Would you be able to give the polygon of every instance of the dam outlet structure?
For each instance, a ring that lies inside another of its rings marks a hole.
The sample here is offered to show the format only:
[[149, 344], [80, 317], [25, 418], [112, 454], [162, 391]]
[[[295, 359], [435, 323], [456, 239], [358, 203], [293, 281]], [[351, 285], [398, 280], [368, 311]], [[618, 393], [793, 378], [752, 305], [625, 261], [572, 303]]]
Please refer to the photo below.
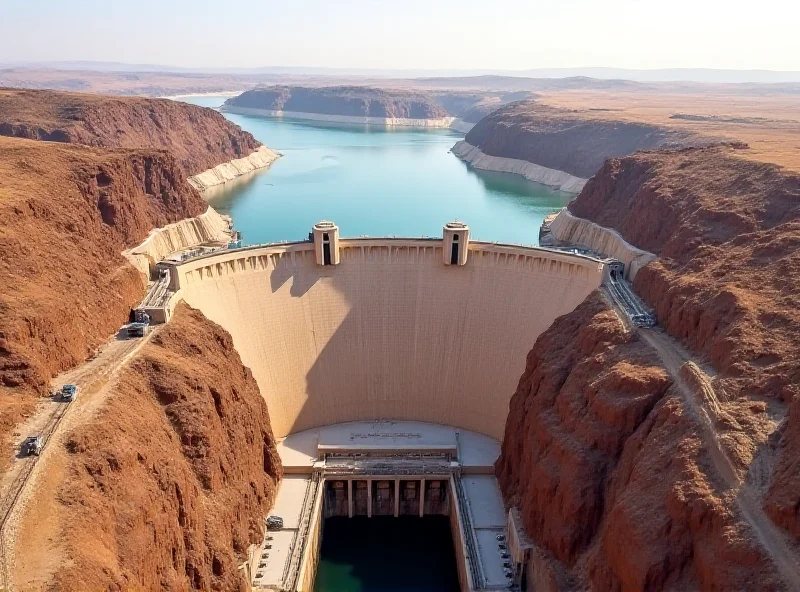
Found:
[[314, 590], [326, 520], [421, 519], [437, 516], [449, 522], [460, 590], [501, 590], [521, 584], [527, 568], [527, 539], [514, 508], [506, 508], [494, 475], [510, 401], [530, 347], [555, 318], [572, 311], [609, 276], [607, 261], [588, 255], [538, 247], [473, 241], [467, 223], [451, 222], [443, 226], [441, 238], [341, 238], [335, 223], [323, 220], [313, 226], [307, 240], [222, 250], [179, 261], [162, 261], [174, 300], [183, 300], [229, 332], [244, 364], [251, 370], [268, 408], [285, 473], [272, 513], [265, 538], [242, 567], [254, 590]]

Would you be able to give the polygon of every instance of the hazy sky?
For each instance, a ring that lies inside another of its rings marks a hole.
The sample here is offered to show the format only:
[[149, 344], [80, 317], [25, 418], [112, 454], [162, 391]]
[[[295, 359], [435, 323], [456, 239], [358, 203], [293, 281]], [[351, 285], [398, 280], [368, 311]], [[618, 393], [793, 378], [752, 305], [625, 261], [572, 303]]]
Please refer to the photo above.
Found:
[[202, 67], [312, 66], [332, 67], [470, 69], [514, 69], [581, 66], [606, 66], [636, 68], [695, 67], [750, 69], [800, 70], [800, 2], [775, 0], [747, 1], [694, 0], [644, 1], [618, 0], [407, 0], [400, 1], [334, 0], [223, 0], [1, 0], [0, 5], [0, 62], [23, 61], [92, 60]]

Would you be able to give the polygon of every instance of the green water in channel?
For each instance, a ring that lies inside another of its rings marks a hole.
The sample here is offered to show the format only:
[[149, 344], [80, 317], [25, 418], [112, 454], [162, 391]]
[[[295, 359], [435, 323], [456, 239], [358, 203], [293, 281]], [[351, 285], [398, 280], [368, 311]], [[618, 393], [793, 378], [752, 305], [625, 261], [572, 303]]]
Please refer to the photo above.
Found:
[[[225, 113], [227, 118], [249, 131], [260, 141], [284, 154], [269, 170], [249, 175], [209, 192], [210, 204], [220, 212], [231, 215], [246, 244], [305, 239], [312, 225], [323, 218], [337, 222], [343, 237], [366, 236], [441, 236], [442, 224], [455, 219], [468, 223], [474, 239], [535, 245], [538, 241], [538, 229], [545, 215], [567, 204], [571, 197], [515, 175], [474, 170], [448, 151], [464, 135], [448, 130], [418, 130], [273, 119]], [[216, 108], [225, 100], [221, 97], [189, 97], [181, 100]]]
[[458, 592], [459, 586], [455, 553], [450, 531], [450, 522], [448, 516], [426, 516], [425, 518], [402, 516], [398, 518], [390, 517], [332, 517], [325, 521], [318, 569], [313, 592]]

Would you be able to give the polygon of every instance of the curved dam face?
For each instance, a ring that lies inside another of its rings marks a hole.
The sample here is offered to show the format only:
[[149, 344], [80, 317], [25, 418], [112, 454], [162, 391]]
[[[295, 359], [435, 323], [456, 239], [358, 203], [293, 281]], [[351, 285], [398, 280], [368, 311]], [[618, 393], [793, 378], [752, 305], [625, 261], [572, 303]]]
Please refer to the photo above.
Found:
[[337, 239], [338, 265], [318, 265], [312, 241], [225, 251], [176, 265], [173, 278], [186, 302], [229, 331], [245, 365], [250, 368], [268, 405], [275, 437], [334, 423], [381, 419], [421, 421], [464, 428], [501, 440], [509, 403], [529, 351], [537, 336], [557, 317], [572, 310], [601, 283], [602, 265], [595, 259], [540, 249], [470, 242], [465, 265], [444, 264], [442, 239]]

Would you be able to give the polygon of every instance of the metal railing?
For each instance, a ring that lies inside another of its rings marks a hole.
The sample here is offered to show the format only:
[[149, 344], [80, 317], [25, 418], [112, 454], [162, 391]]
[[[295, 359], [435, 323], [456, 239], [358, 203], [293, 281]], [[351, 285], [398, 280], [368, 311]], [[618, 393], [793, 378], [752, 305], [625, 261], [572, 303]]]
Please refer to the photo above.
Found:
[[314, 473], [306, 490], [301, 511], [301, 515], [296, 534], [293, 540], [291, 555], [285, 566], [281, 585], [283, 590], [288, 592], [296, 590], [297, 582], [304, 549], [308, 537], [313, 509], [317, 495], [316, 494], [321, 482], [319, 473]]
[[477, 589], [485, 588], [486, 582], [480, 557], [477, 540], [471, 517], [471, 508], [462, 483], [460, 476], [454, 475], [453, 480], [459, 505], [461, 521], [464, 531], [464, 542], [467, 548], [467, 559], [472, 577], [474, 587]]

